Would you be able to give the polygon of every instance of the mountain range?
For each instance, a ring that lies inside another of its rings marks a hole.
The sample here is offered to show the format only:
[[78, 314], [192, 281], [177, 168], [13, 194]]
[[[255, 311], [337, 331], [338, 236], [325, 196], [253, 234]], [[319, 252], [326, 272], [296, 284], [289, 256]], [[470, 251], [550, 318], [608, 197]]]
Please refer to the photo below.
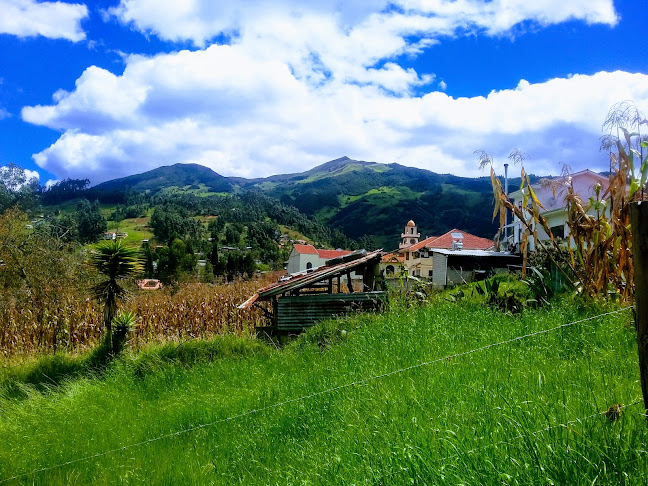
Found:
[[[222, 176], [204, 166], [193, 164], [178, 164], [162, 167], [143, 173], [105, 182], [91, 189], [98, 196], [130, 190], [146, 192], [151, 195], [170, 192], [191, 193], [202, 196], [234, 194], [255, 191], [271, 196], [330, 226], [337, 226], [349, 237], [357, 238], [366, 235], [374, 236], [387, 247], [393, 247], [405, 224], [412, 218], [417, 224], [422, 236], [440, 235], [452, 228], [460, 228], [477, 236], [492, 237], [498, 228], [492, 220], [492, 188], [488, 177], [470, 178], [434, 172], [400, 165], [360, 161], [343, 156], [301, 173], [278, 175], [255, 179]], [[510, 179], [511, 188], [520, 183], [518, 179]]]

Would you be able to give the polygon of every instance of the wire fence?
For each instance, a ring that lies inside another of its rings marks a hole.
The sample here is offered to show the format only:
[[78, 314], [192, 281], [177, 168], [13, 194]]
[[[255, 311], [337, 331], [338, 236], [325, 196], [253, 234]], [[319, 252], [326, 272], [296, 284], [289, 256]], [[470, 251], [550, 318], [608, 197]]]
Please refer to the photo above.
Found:
[[[450, 360], [516, 342], [533, 337], [550, 333], [554, 331], [608, 316], [624, 312], [633, 307], [627, 307], [566, 323], [542, 330], [529, 333], [509, 339], [489, 344], [469, 350], [448, 355], [428, 361], [390, 371], [382, 374], [372, 376], [290, 399], [270, 405], [251, 410], [207, 423], [201, 424], [120, 447], [85, 456], [50, 466], [36, 469], [11, 477], [0, 479], [0, 484], [71, 465], [91, 460], [126, 450], [144, 446], [162, 440], [186, 434], [194, 431], [211, 427], [288, 405], [356, 386], [363, 385], [370, 382]], [[554, 425], [531, 434], [531, 436], [544, 431], [582, 421], [606, 413], [600, 412], [562, 424]], [[523, 435], [504, 442], [509, 442], [528, 436]], [[457, 456], [449, 456], [443, 459], [449, 460]], [[631, 405], [635, 405], [641, 402], [636, 402]]]

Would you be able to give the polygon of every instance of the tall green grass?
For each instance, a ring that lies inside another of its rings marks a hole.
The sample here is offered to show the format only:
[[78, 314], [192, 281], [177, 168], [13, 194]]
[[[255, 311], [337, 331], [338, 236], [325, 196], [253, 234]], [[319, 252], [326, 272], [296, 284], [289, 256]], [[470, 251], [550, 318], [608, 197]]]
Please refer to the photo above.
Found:
[[119, 359], [100, 376], [77, 377], [44, 391], [23, 384], [23, 398], [0, 397], [0, 479], [90, 456], [96, 457], [25, 476], [13, 482], [45, 484], [463, 484], [644, 484], [648, 472], [647, 435], [641, 404], [627, 407], [616, 421], [599, 414], [615, 404], [632, 404], [641, 397], [637, 366], [635, 336], [628, 311], [493, 348], [396, 373], [394, 371], [608, 311], [608, 306], [562, 301], [547, 309], [525, 311], [517, 316], [508, 316], [471, 301], [452, 303], [440, 299], [426, 307], [397, 306], [383, 315], [368, 315], [324, 323], [282, 349], [240, 338], [221, 344], [221, 353], [190, 351], [183, 359], [169, 347]]

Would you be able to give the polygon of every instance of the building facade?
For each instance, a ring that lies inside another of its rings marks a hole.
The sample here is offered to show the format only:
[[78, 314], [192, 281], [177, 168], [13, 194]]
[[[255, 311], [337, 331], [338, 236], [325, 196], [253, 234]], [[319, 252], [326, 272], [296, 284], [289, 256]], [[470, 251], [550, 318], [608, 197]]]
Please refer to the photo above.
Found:
[[352, 251], [344, 250], [334, 250], [316, 249], [313, 245], [307, 244], [295, 244], [288, 260], [288, 264], [286, 268], [287, 273], [291, 274], [305, 271], [323, 266], [327, 260], [350, 254]]
[[[434, 265], [433, 250], [437, 249], [448, 250], [492, 250], [494, 241], [479, 237], [455, 228], [439, 236], [432, 236], [419, 241], [420, 236], [413, 221], [409, 221], [405, 227], [399, 246], [399, 252], [403, 257], [403, 264], [408, 275], [417, 277], [432, 278], [434, 271]], [[412, 239], [417, 241], [411, 243]]]

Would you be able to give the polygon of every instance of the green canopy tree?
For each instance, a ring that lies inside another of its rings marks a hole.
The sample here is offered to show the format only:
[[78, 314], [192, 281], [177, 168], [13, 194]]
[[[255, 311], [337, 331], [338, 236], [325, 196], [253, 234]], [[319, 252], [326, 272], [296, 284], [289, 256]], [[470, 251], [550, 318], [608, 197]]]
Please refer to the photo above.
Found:
[[126, 293], [125, 288], [120, 285], [120, 281], [126, 278], [134, 276], [142, 271], [142, 264], [139, 250], [133, 247], [125, 246], [121, 240], [115, 240], [100, 244], [92, 257], [92, 262], [96, 269], [107, 278], [94, 286], [93, 291], [94, 297], [100, 302], [104, 302], [103, 316], [107, 334], [108, 345], [112, 347], [112, 322], [116, 314], [118, 302], [123, 299]]
[[79, 237], [82, 243], [88, 243], [96, 241], [102, 233], [106, 231], [107, 227], [107, 223], [101, 212], [100, 204], [96, 199], [92, 204], [87, 199], [83, 199], [78, 202], [76, 210], [76, 218]]

